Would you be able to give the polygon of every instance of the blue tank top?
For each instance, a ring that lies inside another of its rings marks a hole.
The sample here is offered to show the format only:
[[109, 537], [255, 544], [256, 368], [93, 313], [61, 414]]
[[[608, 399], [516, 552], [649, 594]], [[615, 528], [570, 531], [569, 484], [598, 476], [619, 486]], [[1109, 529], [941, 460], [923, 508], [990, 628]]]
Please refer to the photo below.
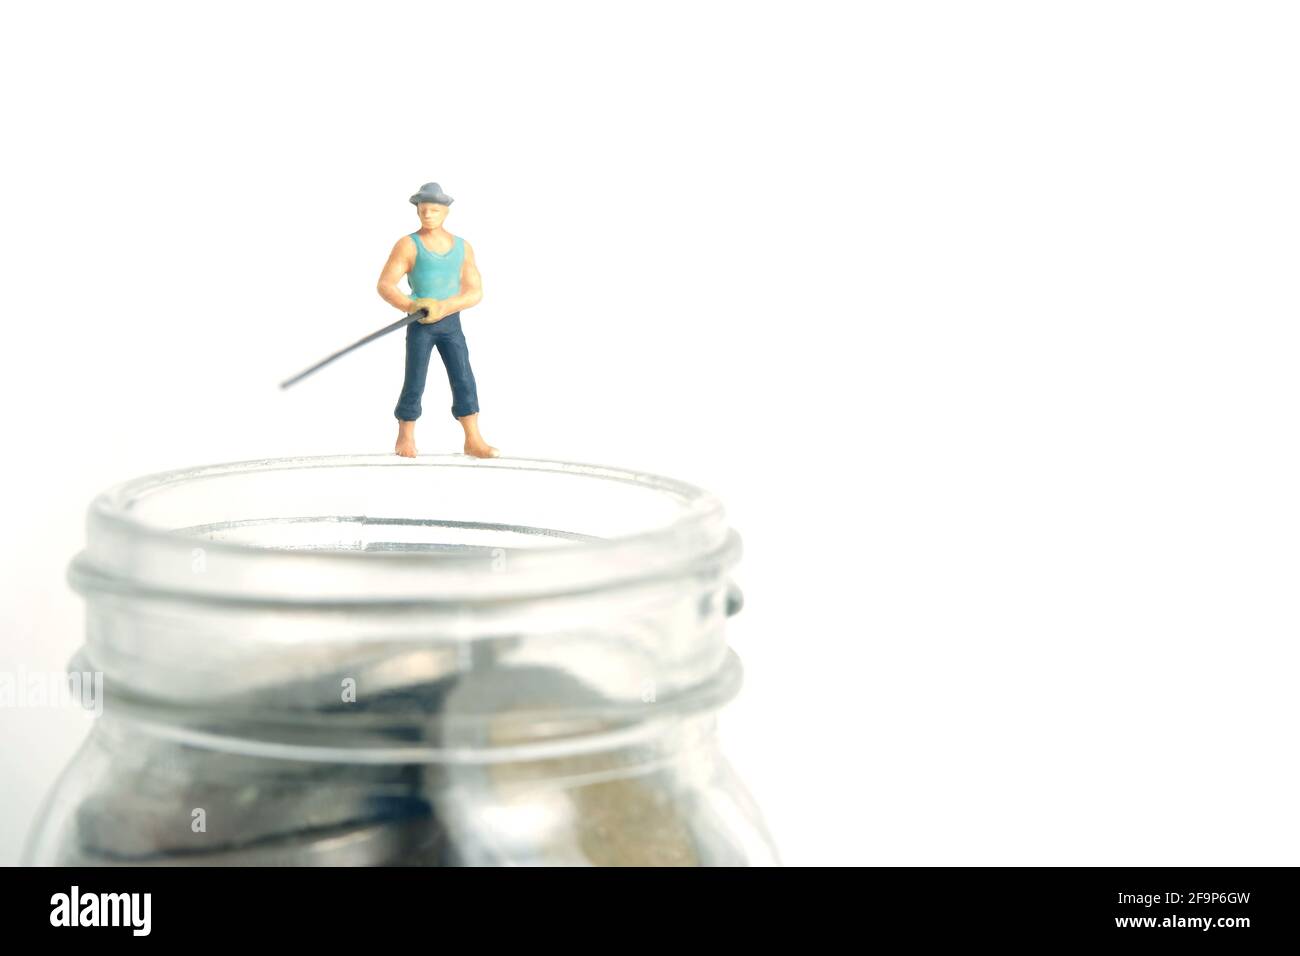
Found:
[[417, 253], [416, 261], [408, 273], [408, 279], [413, 295], [418, 298], [445, 299], [459, 294], [461, 285], [460, 279], [464, 256], [464, 243], [460, 236], [455, 237], [452, 249], [445, 254], [438, 254], [429, 251], [421, 240], [418, 232], [410, 235], [415, 244]]

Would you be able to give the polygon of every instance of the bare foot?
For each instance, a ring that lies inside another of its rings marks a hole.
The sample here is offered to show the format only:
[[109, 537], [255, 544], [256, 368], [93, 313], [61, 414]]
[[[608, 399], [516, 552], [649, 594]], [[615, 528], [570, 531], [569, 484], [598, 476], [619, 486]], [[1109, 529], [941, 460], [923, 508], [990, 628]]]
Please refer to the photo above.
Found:
[[464, 454], [479, 458], [494, 458], [499, 456], [498, 450], [488, 444], [483, 440], [478, 428], [478, 412], [458, 418], [464, 429], [465, 435]]
[[403, 457], [415, 458], [417, 453], [414, 436], [414, 421], [410, 422], [399, 422], [399, 432], [395, 447], [396, 454]]

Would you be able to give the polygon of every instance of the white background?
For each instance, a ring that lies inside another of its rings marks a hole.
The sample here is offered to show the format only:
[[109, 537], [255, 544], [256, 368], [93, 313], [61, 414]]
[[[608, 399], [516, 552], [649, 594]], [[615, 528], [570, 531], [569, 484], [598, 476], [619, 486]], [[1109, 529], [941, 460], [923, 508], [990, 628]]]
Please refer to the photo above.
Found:
[[[651, 4], [31, 4], [6, 6], [0, 33], [3, 100], [0, 397], [6, 454], [0, 670], [60, 670], [80, 641], [82, 606], [63, 581], [91, 496], [114, 482], [161, 469], [266, 456], [390, 451], [403, 348], [396, 334], [282, 394], [277, 381], [397, 315], [373, 290], [391, 244], [417, 227], [408, 194], [435, 179], [456, 199], [446, 226], [476, 247], [486, 298], [465, 315], [488, 439], [508, 454], [603, 463], [673, 475], [718, 492], [747, 546], [737, 577], [749, 599], [731, 634], [748, 671], [743, 693], [722, 715], [724, 742], [790, 864], [1296, 864], [1297, 820], [1297, 252], [1300, 245], [1297, 26], [1285, 3], [705, 3]], [[31, 817], [88, 724], [78, 712], [3, 710], [0, 862], [15, 860]], [[432, 378], [418, 440], [423, 451], [457, 451], [459, 433]]]

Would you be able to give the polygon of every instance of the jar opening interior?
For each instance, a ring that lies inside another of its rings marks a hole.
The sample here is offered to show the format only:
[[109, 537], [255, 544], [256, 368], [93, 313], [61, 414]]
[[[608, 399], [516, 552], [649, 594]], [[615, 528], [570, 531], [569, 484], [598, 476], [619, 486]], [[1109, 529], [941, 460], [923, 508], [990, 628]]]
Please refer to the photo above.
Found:
[[370, 458], [303, 459], [208, 468], [145, 479], [117, 488], [107, 503], [135, 524], [217, 542], [273, 549], [392, 551], [454, 553], [470, 549], [567, 547], [578, 543], [622, 538], [668, 528], [710, 503], [706, 494], [681, 483], [609, 469], [520, 460], [476, 461], [459, 456], [430, 456], [412, 461], [389, 456]]
[[694, 486], [659, 476], [599, 466], [528, 459], [478, 460], [459, 455], [425, 456], [413, 460], [386, 455], [263, 460], [204, 467], [150, 476], [122, 484], [97, 498], [89, 513], [87, 550], [73, 568], [74, 586], [92, 591], [115, 587], [212, 595], [231, 600], [357, 601], [368, 598], [403, 601], [482, 599], [565, 592], [686, 571], [737, 548], [718, 500]]

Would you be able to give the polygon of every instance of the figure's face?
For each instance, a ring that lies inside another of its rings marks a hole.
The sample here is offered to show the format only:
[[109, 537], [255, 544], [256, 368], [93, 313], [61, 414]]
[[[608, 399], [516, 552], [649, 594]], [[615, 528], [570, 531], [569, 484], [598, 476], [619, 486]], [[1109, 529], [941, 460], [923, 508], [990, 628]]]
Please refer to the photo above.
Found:
[[448, 211], [448, 206], [435, 203], [418, 203], [417, 211], [422, 227], [436, 229], [443, 223]]

